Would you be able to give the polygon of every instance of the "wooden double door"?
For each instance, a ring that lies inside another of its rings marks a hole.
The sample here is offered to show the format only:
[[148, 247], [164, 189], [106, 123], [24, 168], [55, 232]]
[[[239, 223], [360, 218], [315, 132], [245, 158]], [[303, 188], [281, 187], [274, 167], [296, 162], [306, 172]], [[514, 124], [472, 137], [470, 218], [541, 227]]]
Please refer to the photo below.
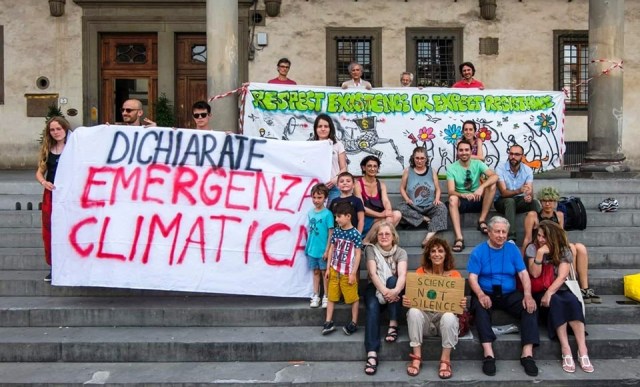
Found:
[[[102, 122], [122, 123], [121, 106], [125, 100], [135, 98], [142, 102], [145, 116], [154, 119], [154, 104], [158, 96], [158, 48], [156, 33], [142, 34], [110, 34], [101, 35], [101, 93], [99, 119]], [[207, 99], [206, 58], [206, 34], [177, 34], [174, 51], [176, 70], [175, 80], [176, 84], [175, 96], [167, 96], [176, 109], [176, 127], [193, 127], [191, 107], [195, 101]]]

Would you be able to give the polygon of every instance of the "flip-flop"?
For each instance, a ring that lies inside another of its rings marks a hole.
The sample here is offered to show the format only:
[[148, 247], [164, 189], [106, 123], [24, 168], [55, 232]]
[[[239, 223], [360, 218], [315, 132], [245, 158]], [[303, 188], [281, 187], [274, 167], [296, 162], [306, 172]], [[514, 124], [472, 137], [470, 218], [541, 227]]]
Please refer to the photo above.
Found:
[[[462, 239], [456, 239], [453, 246], [452, 247], [452, 251], [458, 253], [463, 251], [465, 247], [464, 240]], [[461, 243], [458, 243], [459, 242]]]
[[[438, 373], [438, 375], [440, 379], [448, 379], [452, 377], [453, 375], [450, 362], [444, 360], [440, 360], [440, 365]], [[443, 374], [448, 372], [448, 375], [443, 375]], [[444, 368], [441, 366], [445, 365], [445, 367]]]
[[[408, 356], [413, 360], [407, 365], [407, 373], [408, 375], [413, 377], [417, 376], [420, 372], [421, 366], [421, 362], [422, 360], [420, 356], [417, 356], [412, 353]], [[415, 360], [419, 361], [419, 365], [417, 367], [413, 365], [413, 364], [414, 359]]]

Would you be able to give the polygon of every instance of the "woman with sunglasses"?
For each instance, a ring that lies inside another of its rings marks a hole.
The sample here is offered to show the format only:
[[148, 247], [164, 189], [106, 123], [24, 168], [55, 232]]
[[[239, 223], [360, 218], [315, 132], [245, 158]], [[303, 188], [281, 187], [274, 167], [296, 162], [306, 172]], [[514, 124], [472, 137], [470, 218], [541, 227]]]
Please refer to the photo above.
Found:
[[[36, 173], [36, 179], [42, 185], [44, 189], [42, 204], [42, 233], [46, 263], [51, 267], [51, 225], [52, 203], [52, 192], [55, 188], [54, 182], [59, 159], [64, 149], [67, 140], [67, 136], [71, 128], [69, 123], [64, 117], [56, 116], [48, 120], [44, 130], [38, 166]], [[51, 282], [51, 272], [43, 279], [47, 282]]]
[[447, 229], [447, 208], [440, 199], [441, 195], [441, 191], [437, 174], [434, 168], [430, 168], [426, 149], [422, 147], [416, 147], [413, 151], [409, 161], [410, 166], [403, 171], [400, 187], [400, 192], [404, 201], [399, 204], [398, 209], [406, 222], [415, 227], [420, 226], [423, 222], [427, 222], [427, 233], [422, 243], [423, 248], [430, 239], [438, 232]]

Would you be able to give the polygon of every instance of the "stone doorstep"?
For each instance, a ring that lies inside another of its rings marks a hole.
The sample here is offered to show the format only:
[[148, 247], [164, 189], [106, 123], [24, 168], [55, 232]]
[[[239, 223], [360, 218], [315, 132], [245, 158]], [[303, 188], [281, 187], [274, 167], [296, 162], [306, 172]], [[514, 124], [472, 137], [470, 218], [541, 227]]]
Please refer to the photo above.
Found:
[[[292, 327], [226, 327], [208, 328], [193, 327], [175, 328], [142, 327], [74, 328], [0, 328], [0, 361], [9, 362], [23, 361], [28, 362], [56, 361], [73, 362], [142, 362], [189, 361], [285, 361], [292, 360], [319, 361], [354, 361], [363, 359], [363, 350], [364, 328], [350, 336], [345, 336], [340, 330], [324, 337], [320, 332], [322, 326], [318, 326]], [[587, 326], [589, 351], [592, 359], [613, 359], [636, 358], [640, 357], [640, 331], [637, 325], [630, 324], [598, 325], [592, 324]], [[514, 360], [520, 357], [520, 334], [500, 335], [494, 344], [496, 358]], [[383, 344], [380, 353], [381, 358], [399, 361], [408, 359], [409, 346], [406, 330], [402, 329], [397, 343]], [[535, 349], [536, 359], [555, 360], [560, 359], [558, 342], [548, 339], [544, 328], [540, 330], [540, 346]], [[482, 350], [477, 339], [463, 339], [458, 342], [454, 358], [466, 360], [481, 359]], [[428, 338], [423, 346], [423, 357], [434, 358], [440, 354], [440, 338]]]
[[[325, 314], [325, 309], [310, 309], [308, 299], [285, 299], [266, 297], [232, 296], [146, 297], [139, 296], [123, 297], [104, 297], [0, 297], [0, 326], [9, 327], [112, 327], [244, 327], [260, 325], [265, 326], [314, 326], [323, 321]], [[620, 295], [604, 295], [602, 304], [586, 304], [587, 324], [634, 324], [640, 319], [640, 304], [630, 305], [621, 305], [616, 302], [630, 300]], [[493, 315], [493, 325], [503, 325], [517, 322], [504, 311], [495, 311]], [[350, 306], [338, 304], [335, 311], [335, 321], [348, 321], [350, 314]], [[364, 300], [360, 300], [360, 325], [364, 324], [365, 313]], [[405, 320], [403, 312], [400, 320]]]
[[[363, 373], [365, 355], [363, 351], [361, 360], [336, 362], [330, 361], [310, 362], [293, 359], [285, 362], [244, 362], [116, 363], [0, 363], [0, 385], [11, 385], [36, 383], [41, 384], [51, 383], [63, 385], [101, 384], [106, 383], [123, 386], [146, 385], [179, 387], [196, 385], [237, 386], [253, 385], [257, 386], [296, 385], [324, 387], [328, 385], [353, 386], [371, 385], [396, 387], [419, 384], [438, 384], [442, 382], [437, 376], [438, 362], [433, 358], [425, 358], [419, 377], [409, 377], [406, 373], [407, 361], [391, 361], [381, 358], [378, 372], [373, 377]], [[573, 375], [562, 371], [559, 360], [537, 360], [540, 374], [536, 377], [528, 377], [517, 360], [497, 360], [497, 375], [490, 378], [482, 373], [480, 360], [458, 360], [454, 350], [452, 364], [453, 377], [447, 382], [472, 384], [476, 386], [523, 387], [533, 384], [572, 386], [602, 386], [635, 385], [640, 377], [640, 359], [592, 359], [596, 372], [589, 375], [578, 369]]]

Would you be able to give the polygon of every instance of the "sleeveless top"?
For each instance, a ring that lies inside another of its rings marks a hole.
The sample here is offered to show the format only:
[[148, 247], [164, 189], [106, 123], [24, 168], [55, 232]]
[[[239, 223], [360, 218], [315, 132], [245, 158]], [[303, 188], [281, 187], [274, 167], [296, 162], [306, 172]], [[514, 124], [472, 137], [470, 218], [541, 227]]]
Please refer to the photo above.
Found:
[[46, 181], [51, 182], [49, 183], [54, 183], [57, 167], [60, 156], [60, 154], [55, 154], [51, 152], [49, 152], [46, 163], [47, 170], [46, 173]]
[[555, 211], [554, 211], [552, 216], [547, 218], [542, 216], [541, 211], [537, 213], [538, 219], [539, 222], [543, 220], [550, 220], [558, 224], [559, 224], [559, 220]]
[[377, 196], [369, 196], [366, 192], [363, 178], [359, 178], [358, 181], [360, 185], [361, 189], [364, 206], [374, 211], [381, 212], [385, 211], [383, 203], [381, 199], [381, 185], [380, 180], [376, 178], [377, 192]]
[[414, 205], [425, 208], [431, 205], [435, 198], [435, 188], [432, 175], [431, 168], [427, 168], [423, 174], [417, 174], [411, 166], [408, 170], [407, 189], [406, 187], [407, 194], [414, 204]]

